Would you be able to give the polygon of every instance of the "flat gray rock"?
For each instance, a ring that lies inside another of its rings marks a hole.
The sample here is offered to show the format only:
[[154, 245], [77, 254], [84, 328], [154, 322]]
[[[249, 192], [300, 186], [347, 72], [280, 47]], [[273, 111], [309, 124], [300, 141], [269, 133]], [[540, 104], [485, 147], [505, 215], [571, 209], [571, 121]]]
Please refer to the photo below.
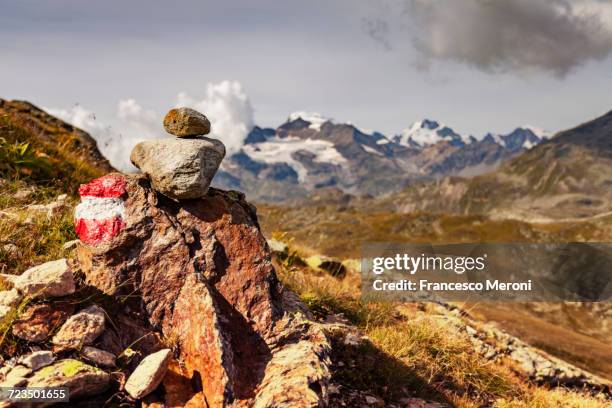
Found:
[[192, 199], [204, 196], [225, 155], [225, 147], [221, 141], [202, 137], [193, 139], [174, 139], [170, 138], [143, 142], [136, 145], [132, 151], [130, 158], [133, 164], [149, 177], [155, 190], [173, 199]]
[[19, 292], [25, 296], [36, 297], [58, 297], [68, 295], [74, 293], [75, 289], [74, 277], [67, 263], [66, 259], [59, 259], [59, 260], [47, 262], [29, 269], [20, 275], [11, 279], [14, 286]]
[[165, 374], [171, 357], [171, 353], [170, 349], [163, 349], [144, 358], [128, 379], [125, 385], [125, 390], [132, 398], [139, 399], [144, 397], [154, 391], [160, 384]]
[[65, 359], [43, 368], [35, 372], [28, 380], [28, 387], [64, 387], [68, 388], [71, 401], [74, 398], [94, 395], [102, 393], [108, 388], [111, 378], [109, 374], [100, 369], [96, 368], [74, 359]]
[[21, 365], [17, 365], [10, 370], [5, 376], [2, 382], [0, 382], [0, 387], [21, 387], [27, 383], [26, 377], [32, 373], [31, 369]]
[[22, 356], [18, 359], [19, 363], [29, 368], [34, 371], [51, 364], [55, 361], [55, 357], [51, 351], [37, 351], [30, 354]]
[[164, 118], [163, 124], [166, 131], [171, 134], [178, 137], [188, 137], [209, 134], [211, 125], [208, 119], [205, 115], [193, 109], [184, 107], [171, 109]]
[[89, 346], [85, 346], [81, 351], [81, 355], [86, 359], [100, 366], [107, 367], [114, 367], [116, 363], [116, 359], [115, 355], [109, 352], [93, 347]]

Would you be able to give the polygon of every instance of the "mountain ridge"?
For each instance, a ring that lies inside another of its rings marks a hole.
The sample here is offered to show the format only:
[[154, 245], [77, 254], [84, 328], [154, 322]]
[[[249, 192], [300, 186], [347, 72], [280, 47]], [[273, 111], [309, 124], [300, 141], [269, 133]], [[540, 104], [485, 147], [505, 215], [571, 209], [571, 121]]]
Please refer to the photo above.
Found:
[[317, 113], [305, 112], [294, 112], [276, 129], [255, 126], [247, 136], [241, 150], [227, 158], [215, 182], [221, 188], [240, 188], [256, 201], [285, 201], [289, 199], [302, 198], [319, 188], [336, 187], [347, 193], [357, 195], [378, 195], [400, 190], [414, 181], [440, 178], [449, 175], [474, 175], [493, 170], [502, 162], [521, 153], [546, 139], [549, 135], [532, 127], [517, 128], [506, 135], [486, 135], [481, 140], [471, 136], [462, 136], [449, 127], [433, 120], [427, 119], [417, 122], [401, 135], [388, 137], [379, 132], [362, 129], [349, 122], [338, 123]]
[[417, 210], [471, 214], [486, 213], [505, 218], [530, 219], [535, 220], [585, 218], [612, 211], [612, 136], [612, 111], [601, 116], [559, 133], [553, 138], [542, 143], [501, 165], [496, 171], [467, 179], [448, 177], [435, 182], [415, 185], [401, 192], [384, 199], [401, 212], [408, 212]]

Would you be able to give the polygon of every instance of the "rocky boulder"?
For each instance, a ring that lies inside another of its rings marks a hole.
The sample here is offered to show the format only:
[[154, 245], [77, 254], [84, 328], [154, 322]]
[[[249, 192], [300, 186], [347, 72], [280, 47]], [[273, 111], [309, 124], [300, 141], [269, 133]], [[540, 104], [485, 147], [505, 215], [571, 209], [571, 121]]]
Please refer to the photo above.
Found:
[[115, 355], [111, 353], [101, 349], [89, 346], [85, 346], [81, 351], [81, 355], [87, 360], [92, 362], [99, 366], [106, 367], [114, 367], [116, 363], [116, 359]]
[[145, 357], [128, 379], [126, 384], [125, 389], [130, 396], [135, 399], [140, 399], [154, 391], [161, 382], [165, 374], [171, 357], [171, 353], [170, 349], [164, 349]]
[[341, 261], [327, 257], [315, 255], [314, 256], [308, 257], [305, 261], [310, 267], [324, 271], [335, 277], [340, 278], [344, 278], [346, 275], [346, 268]]
[[24, 365], [32, 370], [37, 370], [48, 365], [52, 364], [55, 360], [53, 353], [49, 351], [42, 351], [37, 351], [27, 355], [23, 356], [18, 360], [20, 364]]
[[[134, 175], [116, 176], [125, 178], [125, 193], [121, 197], [123, 208], [120, 231], [101, 242], [85, 243], [77, 248], [78, 261], [87, 283], [109, 296], [125, 299], [125, 307], [135, 315], [144, 317], [145, 328], [173, 341], [181, 370], [173, 374], [175, 388], [184, 383], [184, 400], [205, 398], [209, 406], [251, 406], [258, 401], [260, 406], [274, 406], [274, 400], [290, 406], [317, 406], [325, 403], [327, 382], [330, 375], [328, 358], [330, 345], [315, 323], [292, 319], [284, 308], [283, 296], [273, 268], [267, 244], [259, 228], [254, 207], [247, 203], [242, 194], [210, 188], [199, 200], [176, 201], [159, 194], [145, 176]], [[105, 344], [104, 350], [112, 350], [106, 331], [98, 341]], [[121, 320], [113, 314], [113, 322]], [[191, 140], [177, 140], [183, 143]]]
[[149, 177], [154, 189], [173, 199], [192, 199], [204, 196], [211, 182], [225, 155], [225, 146], [218, 140], [203, 137], [195, 139], [165, 139], [142, 142], [136, 145], [131, 154], [130, 158], [133, 164]]
[[17, 320], [13, 323], [12, 330], [13, 335], [23, 340], [34, 342], [43, 342], [49, 337], [55, 329], [61, 326], [74, 310], [74, 304], [67, 302], [54, 302], [50, 303], [37, 304], [29, 306], [20, 314]]
[[62, 326], [52, 339], [52, 343], [58, 350], [67, 349], [78, 349], [86, 345], [91, 345], [104, 330], [105, 326], [105, 314], [103, 309], [98, 306], [93, 305], [70, 317]]
[[111, 376], [103, 370], [91, 366], [74, 359], [65, 359], [36, 371], [27, 381], [27, 387], [64, 387], [68, 388], [71, 400], [83, 396], [95, 395], [105, 391], [109, 387]]
[[23, 386], [28, 382], [27, 377], [32, 373], [31, 369], [22, 365], [17, 365], [13, 367], [6, 366], [2, 368], [7, 368], [6, 373], [3, 373], [3, 378], [1, 383], [0, 381], [0, 387], [19, 387]]

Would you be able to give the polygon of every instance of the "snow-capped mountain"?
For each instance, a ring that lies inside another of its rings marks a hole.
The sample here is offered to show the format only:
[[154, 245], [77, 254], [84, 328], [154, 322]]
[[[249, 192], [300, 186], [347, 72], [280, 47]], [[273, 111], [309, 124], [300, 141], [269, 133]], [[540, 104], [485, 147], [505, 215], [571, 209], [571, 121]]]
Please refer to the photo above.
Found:
[[449, 127], [434, 120], [425, 119], [413, 123], [410, 127], [403, 130], [400, 135], [397, 135], [392, 139], [399, 144], [412, 147], [424, 147], [432, 145], [442, 141], [447, 141], [453, 144], [460, 145], [464, 145], [470, 142], [470, 139], [459, 134]]
[[505, 135], [488, 133], [485, 137], [485, 139], [491, 139], [496, 143], [510, 150], [530, 149], [541, 142], [548, 139], [552, 136], [550, 133], [538, 128], [531, 126], [525, 126], [514, 129], [512, 132]]
[[313, 129], [318, 131], [325, 122], [331, 122], [331, 119], [327, 118], [316, 112], [312, 112], [298, 111], [299, 112], [294, 112], [289, 115], [287, 122], [292, 122], [300, 120], [307, 121], [309, 124], [308, 128]]
[[224, 160], [221, 170], [215, 180], [216, 185], [226, 188], [236, 188], [247, 192], [255, 200], [274, 201], [303, 196], [316, 189], [327, 187], [335, 187], [352, 194], [379, 194], [397, 190], [416, 179], [438, 178], [449, 175], [473, 175], [493, 170], [503, 161], [533, 147], [550, 135], [533, 127], [521, 127], [505, 135], [489, 134], [480, 139], [470, 136], [461, 135], [450, 127], [434, 120], [427, 119], [416, 122], [396, 136], [389, 138], [378, 132], [359, 128], [349, 122], [339, 123], [318, 113], [308, 112], [293, 112], [277, 129], [254, 127], [245, 140], [243, 148], [237, 153]]
[[309, 139], [302, 139], [292, 136], [281, 138], [277, 136], [273, 136], [260, 143], [245, 145], [243, 151], [247, 155], [253, 160], [268, 164], [281, 163], [285, 163], [293, 168], [297, 172], [299, 182], [305, 182], [309, 172], [299, 158], [300, 153], [310, 155], [313, 163], [333, 163], [340, 166], [346, 163], [347, 159], [338, 152], [334, 147], [333, 143], [325, 140]]
[[[434, 145], [441, 142], [447, 142], [457, 146], [464, 146], [472, 143], [476, 143], [480, 140], [471, 135], [466, 136], [457, 132], [452, 128], [434, 120], [425, 119], [420, 121], [415, 122], [409, 127], [403, 130], [400, 134], [393, 137], [393, 141], [401, 145], [410, 147], [423, 148]], [[550, 133], [538, 128], [531, 126], [524, 126], [518, 128], [507, 134], [499, 134], [487, 133], [483, 139], [490, 138], [496, 143], [503, 147], [513, 150], [524, 148], [528, 149], [551, 137]]]

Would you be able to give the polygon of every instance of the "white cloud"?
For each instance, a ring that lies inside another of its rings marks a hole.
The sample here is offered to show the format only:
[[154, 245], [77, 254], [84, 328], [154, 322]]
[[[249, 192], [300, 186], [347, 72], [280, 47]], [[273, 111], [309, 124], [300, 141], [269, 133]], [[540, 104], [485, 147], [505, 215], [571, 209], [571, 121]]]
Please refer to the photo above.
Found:
[[141, 134], [141, 137], [145, 139], [158, 137], [163, 134], [163, 129], [159, 114], [151, 110], [146, 110], [133, 99], [129, 99], [121, 100], [118, 105], [118, 117], [122, 125], [122, 131], [136, 134], [137, 133]]
[[200, 100], [196, 100], [185, 92], [178, 94], [176, 106], [187, 106], [204, 113], [209, 119], [211, 123], [211, 135], [219, 139], [225, 144], [228, 156], [238, 151], [241, 147], [248, 133], [254, 127], [253, 109], [249, 99], [239, 82], [226, 80], [216, 84], [208, 84], [204, 98]]
[[118, 125], [115, 129], [103, 121], [99, 121], [94, 112], [83, 107], [78, 104], [69, 109], [45, 109], [51, 114], [87, 132], [97, 141], [99, 149], [115, 168], [123, 171], [130, 172], [135, 170], [129, 159], [130, 151], [140, 141], [162, 137], [163, 133], [159, 116], [154, 112], [143, 108], [132, 99], [119, 101], [117, 112]]
[[[143, 107], [134, 98], [122, 99], [118, 104], [116, 117], [106, 123], [111, 122], [118, 123], [114, 128], [97, 119], [93, 112], [77, 104], [70, 109], [46, 109], [49, 113], [90, 133], [97, 140], [99, 149], [115, 168], [127, 172], [136, 170], [128, 159], [132, 148], [141, 141], [155, 139], [167, 136], [162, 125], [163, 115]], [[240, 83], [236, 81], [223, 81], [216, 84], [207, 84], [204, 99], [197, 100], [183, 92], [177, 95], [177, 106], [188, 106], [205, 114], [211, 122], [212, 136], [222, 140], [226, 146], [228, 155], [237, 152], [242, 145], [248, 133], [253, 128], [253, 108]]]
[[52, 115], [57, 117], [79, 128], [96, 135], [106, 135], [110, 134], [110, 127], [109, 127], [98, 121], [93, 111], [88, 110], [78, 104], [69, 109], [61, 109], [45, 108], [46, 111]]

